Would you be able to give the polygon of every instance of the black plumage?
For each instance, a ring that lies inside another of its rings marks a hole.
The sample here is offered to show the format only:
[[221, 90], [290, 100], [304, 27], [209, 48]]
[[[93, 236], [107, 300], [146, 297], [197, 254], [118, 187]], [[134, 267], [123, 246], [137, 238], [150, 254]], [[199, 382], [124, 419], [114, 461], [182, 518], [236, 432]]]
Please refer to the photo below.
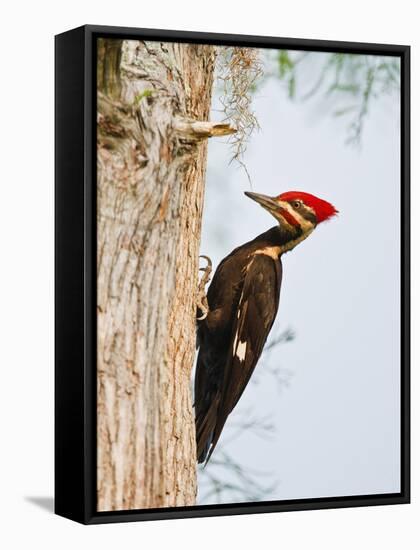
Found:
[[220, 263], [214, 275], [207, 294], [209, 312], [206, 318], [199, 322], [197, 334], [199, 349], [195, 379], [195, 396], [197, 459], [200, 463], [209, 459], [220, 436], [228, 416], [232, 412], [243, 392], [255, 368], [277, 313], [282, 276], [281, 251], [286, 241], [290, 239], [290, 234], [278, 226], [260, 235], [253, 240], [237, 248]]

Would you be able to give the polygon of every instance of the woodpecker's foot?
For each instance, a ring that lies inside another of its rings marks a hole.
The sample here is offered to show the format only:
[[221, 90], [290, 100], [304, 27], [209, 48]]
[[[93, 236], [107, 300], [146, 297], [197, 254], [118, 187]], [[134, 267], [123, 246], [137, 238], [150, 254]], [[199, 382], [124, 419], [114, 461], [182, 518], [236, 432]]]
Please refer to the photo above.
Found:
[[197, 317], [198, 321], [204, 320], [207, 316], [209, 311], [208, 301], [207, 301], [205, 285], [209, 282], [212, 270], [212, 263], [211, 259], [207, 256], [201, 254], [200, 258], [204, 258], [207, 262], [207, 266], [198, 269], [204, 273], [199, 283], [197, 297], [197, 306], [198, 312], [201, 312], [201, 315]]

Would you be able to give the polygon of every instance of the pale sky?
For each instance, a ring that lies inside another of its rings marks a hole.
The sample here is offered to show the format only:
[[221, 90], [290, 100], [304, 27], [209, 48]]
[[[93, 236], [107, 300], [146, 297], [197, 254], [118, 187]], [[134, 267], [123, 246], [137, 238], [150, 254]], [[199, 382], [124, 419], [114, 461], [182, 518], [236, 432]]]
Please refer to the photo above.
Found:
[[[295, 340], [277, 347], [270, 357], [270, 367], [288, 370], [289, 386], [279, 390], [271, 374], [259, 372], [259, 383], [249, 385], [225, 429], [229, 438], [229, 423], [251, 413], [254, 418], [269, 418], [276, 430], [265, 440], [247, 431], [224, 448], [246, 470], [252, 468], [264, 473], [263, 483], [278, 482], [267, 500], [400, 492], [400, 341], [399, 255], [400, 251], [399, 210], [400, 206], [399, 101], [398, 93], [378, 100], [371, 105], [362, 137], [362, 149], [345, 145], [345, 122], [322, 109], [315, 102], [293, 103], [286, 98], [278, 81], [271, 78], [258, 93], [253, 104], [262, 130], [253, 134], [244, 160], [252, 177], [254, 191], [274, 195], [289, 190], [307, 191], [333, 203], [340, 212], [338, 217], [318, 227], [310, 237], [283, 258], [283, 279], [278, 316], [272, 333], [288, 328], [295, 332]], [[229, 149], [224, 140], [211, 140], [209, 144], [208, 170], [201, 251], [212, 258], [215, 265], [234, 248], [274, 225], [275, 219], [242, 193], [250, 187], [244, 171], [234, 164], [229, 166]], [[213, 467], [210, 460], [208, 471], [230, 481], [231, 473]], [[205, 480], [200, 473], [199, 503], [212, 503], [216, 500], [203, 500]], [[223, 501], [243, 501], [248, 499], [233, 497]]]

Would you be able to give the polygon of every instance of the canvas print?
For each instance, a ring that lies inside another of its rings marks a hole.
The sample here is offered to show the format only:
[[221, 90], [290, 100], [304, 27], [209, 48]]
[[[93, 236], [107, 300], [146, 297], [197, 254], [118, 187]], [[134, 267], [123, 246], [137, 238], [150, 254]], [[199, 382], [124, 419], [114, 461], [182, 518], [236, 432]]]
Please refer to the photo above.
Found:
[[96, 45], [97, 167], [97, 345], [97, 511], [119, 511], [397, 493], [401, 491], [400, 374], [400, 200], [400, 57], [342, 53], [123, 39], [98, 37]]

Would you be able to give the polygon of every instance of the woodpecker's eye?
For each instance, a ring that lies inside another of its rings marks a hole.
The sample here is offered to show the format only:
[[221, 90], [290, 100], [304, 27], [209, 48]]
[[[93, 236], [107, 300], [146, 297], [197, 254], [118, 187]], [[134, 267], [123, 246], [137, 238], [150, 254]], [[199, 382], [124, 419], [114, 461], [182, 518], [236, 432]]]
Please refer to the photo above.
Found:
[[292, 206], [296, 209], [300, 208], [302, 206], [302, 202], [298, 200], [292, 203]]

